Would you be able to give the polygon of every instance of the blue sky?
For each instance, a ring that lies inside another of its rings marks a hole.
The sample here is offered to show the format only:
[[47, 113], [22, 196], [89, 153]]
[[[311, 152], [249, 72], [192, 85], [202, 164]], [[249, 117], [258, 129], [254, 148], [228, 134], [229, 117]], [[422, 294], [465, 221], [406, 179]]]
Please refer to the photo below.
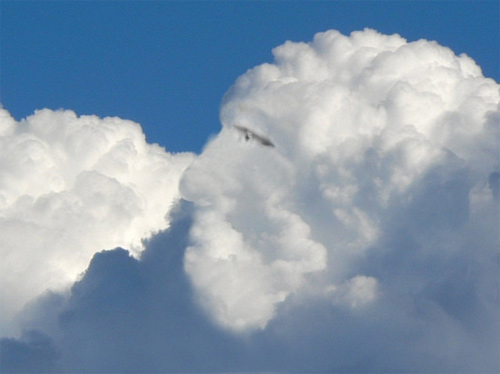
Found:
[[81, 115], [117, 116], [141, 123], [149, 142], [159, 143], [171, 151], [200, 151], [210, 135], [219, 132], [219, 107], [223, 95], [239, 75], [259, 64], [272, 61], [271, 49], [287, 41], [310, 41], [316, 32], [336, 29], [345, 34], [368, 27], [386, 34], [398, 33], [410, 41], [425, 38], [449, 47], [457, 54], [466, 53], [482, 67], [484, 75], [499, 81], [499, 2], [495, 1], [247, 1], [113, 1], [107, 2], [1, 1], [0, 103], [18, 120], [32, 114], [36, 108], [70, 109]]

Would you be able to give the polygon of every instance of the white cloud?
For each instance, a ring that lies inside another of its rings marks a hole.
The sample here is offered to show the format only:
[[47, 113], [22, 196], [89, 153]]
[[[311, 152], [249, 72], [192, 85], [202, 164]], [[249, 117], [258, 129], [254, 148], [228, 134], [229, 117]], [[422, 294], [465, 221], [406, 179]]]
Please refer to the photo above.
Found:
[[[222, 132], [207, 144], [201, 156], [169, 154], [159, 147], [146, 144], [139, 126], [128, 121], [75, 116], [72, 112], [41, 111], [19, 124], [0, 110], [0, 207], [2, 256], [11, 262], [0, 263], [3, 296], [19, 303], [75, 277], [84, 268], [95, 251], [121, 245], [141, 259], [132, 259], [124, 249], [98, 253], [68, 297], [50, 294], [24, 311], [24, 328], [38, 330], [49, 337], [46, 359], [54, 360], [52, 341], [62, 355], [58, 363], [71, 372], [121, 372], [131, 369], [150, 372], [211, 371], [434, 372], [497, 372], [500, 328], [498, 288], [500, 224], [500, 145], [499, 84], [484, 77], [473, 60], [429, 41], [406, 42], [403, 38], [367, 30], [344, 36], [335, 31], [317, 34], [311, 43], [286, 43], [274, 50], [275, 63], [258, 66], [241, 76], [225, 96], [221, 110]], [[4, 351], [35, 355], [42, 344], [33, 347], [33, 334], [19, 339], [1, 339]], [[164, 216], [179, 196], [193, 203], [183, 202], [170, 230], [154, 236], [142, 253], [141, 240], [170, 224]], [[12, 358], [11, 367], [23, 367], [22, 358]], [[198, 304], [208, 313], [200, 316]]]
[[[457, 56], [449, 49], [425, 40], [409, 43], [397, 35], [381, 35], [371, 29], [345, 36], [335, 31], [317, 34], [311, 43], [287, 43], [274, 49], [275, 63], [258, 66], [242, 75], [225, 96], [221, 110], [222, 131], [187, 170], [181, 183], [181, 195], [198, 206], [184, 267], [197, 290], [199, 301], [220, 325], [237, 331], [264, 328], [276, 313], [278, 305], [290, 295], [297, 297], [307, 294], [328, 295], [324, 290], [335, 290], [335, 300], [353, 307], [375, 301], [388, 285], [375, 279], [376, 268], [363, 263], [370, 257], [383, 256], [402, 232], [409, 232], [391, 256], [403, 256], [412, 242], [418, 247], [417, 262], [449, 257], [461, 262], [465, 253], [475, 258], [478, 245], [484, 258], [493, 259], [498, 241], [498, 210], [487, 180], [500, 169], [498, 156], [499, 138], [498, 111], [500, 99], [498, 83], [482, 76], [480, 68], [466, 55]], [[423, 289], [435, 280], [423, 269], [404, 287]], [[235, 124], [272, 140], [274, 147], [264, 147], [254, 139], [244, 139]], [[488, 231], [481, 240], [477, 231]], [[486, 283], [494, 282], [488, 273]]]
[[328, 298], [330, 298], [335, 305], [344, 305], [354, 309], [368, 305], [377, 298], [378, 288], [378, 281], [374, 278], [360, 275], [348, 280], [338, 287], [334, 285], [327, 287], [326, 292]]
[[99, 118], [95, 116], [76, 116], [74, 112], [42, 110], [18, 123], [5, 110], [0, 109], [0, 229], [1, 255], [0, 270], [2, 333], [14, 333], [15, 327], [10, 319], [30, 300], [48, 289], [62, 289], [76, 280], [77, 275], [84, 271], [94, 253], [106, 248], [121, 246], [128, 247], [137, 257], [143, 248], [142, 240], [169, 226], [169, 211], [179, 198], [178, 185], [181, 174], [193, 158], [192, 154], [168, 154], [161, 146], [147, 144], [139, 124], [117, 118]]

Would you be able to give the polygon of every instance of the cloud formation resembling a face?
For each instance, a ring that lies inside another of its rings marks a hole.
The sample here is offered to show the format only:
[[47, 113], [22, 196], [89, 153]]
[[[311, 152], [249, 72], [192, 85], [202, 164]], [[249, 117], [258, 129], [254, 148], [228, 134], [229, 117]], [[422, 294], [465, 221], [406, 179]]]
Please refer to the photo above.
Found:
[[10, 331], [10, 319], [28, 302], [48, 289], [59, 290], [70, 285], [84, 271], [93, 255], [102, 249], [123, 246], [138, 256], [143, 248], [142, 240], [169, 226], [169, 209], [179, 199], [178, 180], [193, 157], [191, 153], [171, 155], [159, 146], [148, 144], [138, 124], [117, 118], [99, 118], [95, 116], [76, 116], [75, 112], [42, 110], [18, 123], [5, 110], [1, 108], [0, 128], [0, 237], [2, 258], [0, 265], [1, 310], [3, 333]]
[[170, 155], [157, 146], [147, 144], [139, 127], [128, 121], [77, 116], [71, 112], [41, 111], [19, 124], [1, 110], [0, 187], [0, 237], [11, 266], [2, 264], [2, 297], [17, 298], [6, 289], [20, 279], [29, 292], [20, 293], [26, 302], [53, 286], [51, 274], [63, 274], [71, 281], [91, 261], [87, 269], [67, 293], [45, 295], [24, 311], [26, 332], [19, 338], [0, 339], [0, 359], [10, 371], [29, 371], [35, 361], [48, 371], [89, 372], [212, 372], [279, 371], [310, 372], [498, 372], [500, 321], [499, 279], [500, 175], [500, 85], [484, 76], [473, 60], [427, 40], [409, 42], [397, 35], [384, 35], [368, 29], [345, 36], [336, 31], [319, 32], [310, 43], [288, 42], [274, 49], [275, 62], [258, 66], [239, 77], [223, 99], [221, 114], [222, 130], [197, 157], [190, 154]]
[[[181, 182], [181, 195], [199, 206], [191, 234], [193, 245], [186, 250], [185, 268], [197, 290], [199, 301], [221, 326], [237, 331], [265, 328], [287, 296], [312, 295], [329, 298], [333, 303], [355, 309], [376, 302], [381, 293], [391, 292], [393, 277], [377, 271], [365, 261], [369, 258], [385, 259], [403, 255], [405, 251], [418, 262], [462, 261], [467, 255], [472, 262], [493, 260], [498, 242], [498, 198], [489, 179], [498, 177], [499, 165], [499, 88], [497, 83], [482, 76], [480, 68], [467, 55], [457, 56], [449, 49], [425, 40], [409, 43], [398, 35], [383, 35], [368, 29], [345, 36], [334, 30], [317, 34], [311, 43], [286, 43], [274, 49], [275, 62], [258, 66], [241, 76], [225, 96], [221, 110], [222, 131], [186, 171]], [[446, 274], [438, 275], [422, 268], [403, 287], [419, 292]], [[395, 264], [394, 272], [408, 272], [407, 264]], [[274, 147], [263, 147], [261, 139], [265, 139]], [[241, 129], [256, 136], [243, 135]]]

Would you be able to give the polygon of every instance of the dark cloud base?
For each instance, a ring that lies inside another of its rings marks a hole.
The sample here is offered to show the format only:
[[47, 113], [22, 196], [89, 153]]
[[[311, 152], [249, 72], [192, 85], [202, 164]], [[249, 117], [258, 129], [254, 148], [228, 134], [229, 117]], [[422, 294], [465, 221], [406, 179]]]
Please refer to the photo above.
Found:
[[[183, 270], [183, 257], [191, 224], [192, 208], [185, 202], [174, 219], [170, 229], [157, 235], [147, 243], [147, 248], [140, 260], [131, 257], [126, 250], [118, 248], [96, 254], [82, 278], [73, 285], [70, 296], [58, 313], [56, 330], [42, 325], [35, 326], [20, 339], [1, 339], [1, 373], [33, 372], [112, 373], [194, 372], [337, 372], [348, 373], [371, 372], [495, 372], [499, 366], [495, 359], [495, 337], [499, 330], [497, 325], [484, 326], [481, 320], [495, 321], [495, 316], [474, 314], [484, 309], [479, 306], [472, 277], [464, 277], [459, 266], [451, 279], [461, 278], [459, 283], [444, 280], [434, 288], [412, 293], [382, 298], [377, 304], [357, 313], [335, 306], [324, 300], [290, 298], [278, 311], [278, 316], [262, 331], [245, 335], [236, 335], [224, 332], [212, 324], [194, 302], [190, 284]], [[372, 258], [368, 261], [379, 263], [380, 274], [393, 274], [391, 279], [381, 279], [384, 283], [393, 284], [404, 279], [382, 267], [404, 266]], [[38, 305], [60, 304], [61, 300], [51, 295], [40, 301]], [[483, 342], [491, 344], [488, 350]]]
[[18, 340], [14, 339], [6, 338], [1, 339], [0, 344], [0, 368], [2, 372], [23, 373], [50, 373], [55, 371], [59, 371], [57, 367], [58, 352], [51, 338], [38, 331], [28, 331], [24, 333], [22, 338]]

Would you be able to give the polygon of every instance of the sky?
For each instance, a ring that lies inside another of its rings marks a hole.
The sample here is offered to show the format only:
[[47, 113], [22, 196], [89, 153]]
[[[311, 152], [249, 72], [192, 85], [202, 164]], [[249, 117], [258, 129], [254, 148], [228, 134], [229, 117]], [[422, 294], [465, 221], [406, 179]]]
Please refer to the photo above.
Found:
[[499, 2], [204, 2], [1, 2], [0, 7], [0, 373], [332, 372], [493, 373], [500, 371], [500, 232], [500, 167]]
[[482, 67], [485, 76], [500, 80], [499, 4], [495, 1], [188, 1], [75, 1], [1, 1], [0, 76], [1, 102], [18, 121], [39, 109], [70, 109], [81, 115], [116, 116], [140, 123], [151, 143], [158, 143], [173, 152], [191, 151], [199, 153], [208, 138], [220, 130], [219, 109], [222, 97], [237, 77], [256, 65], [272, 60], [271, 49], [287, 41], [308, 41], [318, 32], [335, 29], [345, 33], [370, 27], [386, 34], [398, 33], [411, 42], [420, 39], [437, 40], [441, 45], [451, 47], [457, 54], [466, 53]]

